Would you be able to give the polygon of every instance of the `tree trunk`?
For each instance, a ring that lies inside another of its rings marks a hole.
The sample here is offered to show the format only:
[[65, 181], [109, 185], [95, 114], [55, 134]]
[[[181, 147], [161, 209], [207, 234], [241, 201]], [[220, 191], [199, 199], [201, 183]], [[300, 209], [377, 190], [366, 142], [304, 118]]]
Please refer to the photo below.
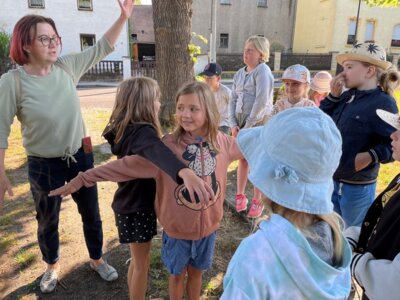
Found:
[[161, 92], [162, 104], [160, 114], [160, 120], [163, 125], [169, 126], [174, 123], [175, 105], [175, 95], [182, 84], [193, 79], [193, 63], [189, 53], [188, 46], [191, 42], [192, 0], [152, 0], [153, 12], [156, 52], [156, 78], [160, 86]]

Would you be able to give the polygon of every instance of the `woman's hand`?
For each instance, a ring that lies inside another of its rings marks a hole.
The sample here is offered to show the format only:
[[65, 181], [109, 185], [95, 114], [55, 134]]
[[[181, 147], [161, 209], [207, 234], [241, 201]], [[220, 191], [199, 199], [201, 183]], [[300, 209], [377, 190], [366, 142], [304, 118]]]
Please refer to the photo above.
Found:
[[127, 19], [131, 16], [133, 9], [134, 5], [133, 0], [128, 0], [122, 1], [124, 0], [118, 0], [119, 5], [121, 9], [121, 16], [125, 17], [125, 19]]
[[358, 153], [355, 158], [355, 171], [357, 171], [357, 172], [367, 167], [368, 166], [372, 163], [372, 159], [371, 155], [367, 152], [360, 152], [362, 153]]
[[339, 73], [336, 77], [333, 78], [330, 84], [331, 90], [331, 95], [335, 97], [340, 97], [340, 96], [342, 93], [344, 85], [344, 75], [343, 73]]
[[231, 129], [231, 133], [233, 137], [237, 137], [238, 134], [240, 129], [238, 126], [233, 127]]
[[63, 186], [54, 190], [50, 191], [48, 195], [49, 197], [58, 196], [64, 197], [69, 195], [75, 192], [81, 188], [78, 188], [70, 182]]
[[211, 187], [203, 180], [194, 173], [190, 168], [184, 168], [180, 170], [178, 174], [183, 180], [186, 188], [189, 193], [191, 199], [193, 200], [195, 199], [194, 195], [196, 193], [201, 203], [207, 206], [210, 200], [214, 200], [215, 196], [213, 191]]
[[11, 198], [14, 194], [13, 193], [11, 184], [5, 173], [6, 172], [1, 172], [0, 175], [0, 210], [3, 206], [3, 203], [5, 196], [6, 191]]

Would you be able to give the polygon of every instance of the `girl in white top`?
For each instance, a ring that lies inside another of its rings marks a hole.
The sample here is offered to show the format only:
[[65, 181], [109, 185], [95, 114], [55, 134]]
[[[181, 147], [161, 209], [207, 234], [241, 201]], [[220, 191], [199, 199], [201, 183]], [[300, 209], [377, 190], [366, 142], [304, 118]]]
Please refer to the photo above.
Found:
[[[236, 136], [241, 128], [248, 128], [263, 124], [266, 116], [270, 114], [273, 106], [273, 89], [274, 79], [271, 70], [266, 64], [269, 60], [269, 42], [266, 38], [258, 36], [251, 36], [246, 42], [244, 47], [243, 60], [246, 66], [240, 69], [235, 75], [233, 80], [232, 93], [229, 110], [229, 117], [232, 135]], [[243, 159], [239, 161], [237, 179], [236, 210], [239, 212], [247, 209], [248, 200], [244, 194], [249, 169], [246, 161]], [[261, 215], [263, 208], [261, 201], [260, 203], [261, 193], [256, 189], [254, 190], [253, 200], [248, 213], [248, 217], [255, 218]]]

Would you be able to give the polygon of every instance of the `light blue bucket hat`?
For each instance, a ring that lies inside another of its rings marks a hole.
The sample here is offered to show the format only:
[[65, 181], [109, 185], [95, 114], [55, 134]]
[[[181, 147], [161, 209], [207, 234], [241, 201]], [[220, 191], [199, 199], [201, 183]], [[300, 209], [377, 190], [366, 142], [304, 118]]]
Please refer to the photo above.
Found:
[[237, 140], [239, 147], [250, 167], [249, 180], [266, 196], [271, 200], [287, 208], [312, 214], [327, 214], [333, 212], [333, 206], [331, 199], [333, 188], [333, 174], [338, 166], [342, 151], [342, 142], [341, 135], [332, 119], [318, 108], [312, 107], [301, 107], [288, 109], [276, 115], [264, 126], [246, 129], [242, 129], [239, 133]]

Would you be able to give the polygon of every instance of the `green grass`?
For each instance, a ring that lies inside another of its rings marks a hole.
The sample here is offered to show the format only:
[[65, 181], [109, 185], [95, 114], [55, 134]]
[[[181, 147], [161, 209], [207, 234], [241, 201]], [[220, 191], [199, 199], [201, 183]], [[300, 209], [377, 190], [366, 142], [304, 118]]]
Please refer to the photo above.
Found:
[[7, 215], [5, 216], [0, 218], [0, 226], [4, 226], [12, 224], [14, 220], [13, 219], [11, 216]]
[[0, 253], [4, 253], [11, 247], [15, 244], [15, 238], [10, 235], [7, 235], [7, 236], [0, 238]]
[[21, 269], [25, 269], [35, 262], [37, 258], [36, 254], [30, 251], [22, 249], [15, 255], [15, 260]]

